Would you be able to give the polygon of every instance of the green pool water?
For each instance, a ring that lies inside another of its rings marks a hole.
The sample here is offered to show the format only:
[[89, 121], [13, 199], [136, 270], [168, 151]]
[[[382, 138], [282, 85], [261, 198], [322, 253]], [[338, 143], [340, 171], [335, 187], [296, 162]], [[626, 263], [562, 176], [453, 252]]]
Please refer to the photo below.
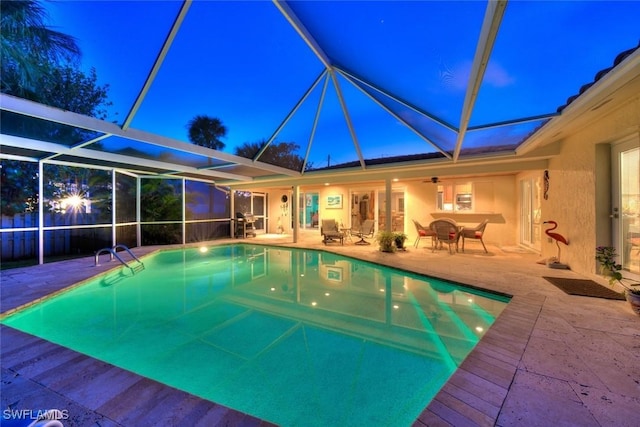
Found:
[[125, 269], [101, 277], [6, 317], [2, 323], [223, 405], [284, 426], [364, 426], [410, 426], [484, 334], [507, 303], [508, 299], [423, 276], [319, 251], [241, 244], [161, 252], [144, 259], [146, 269], [134, 275]]

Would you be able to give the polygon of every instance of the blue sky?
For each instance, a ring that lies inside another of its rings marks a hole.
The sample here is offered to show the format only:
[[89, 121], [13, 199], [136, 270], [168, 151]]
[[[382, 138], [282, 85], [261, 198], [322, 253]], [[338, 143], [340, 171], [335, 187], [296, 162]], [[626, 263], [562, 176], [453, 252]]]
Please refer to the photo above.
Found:
[[[198, 113], [220, 118], [229, 129], [225, 151], [232, 152], [236, 145], [268, 139], [325, 67], [270, 1], [236, 2], [194, 1], [153, 84], [132, 123], [132, 127], [187, 141], [186, 123]], [[486, 6], [482, 1], [464, 2], [411, 1], [339, 2], [291, 2], [292, 9], [336, 65], [453, 126], [458, 127], [470, 70]], [[640, 39], [640, 2], [583, 1], [545, 2], [509, 2], [470, 123], [474, 126], [552, 113], [602, 69], [611, 66], [617, 53], [637, 46]], [[111, 120], [123, 121], [135, 101], [182, 4], [172, 1], [67, 1], [48, 3], [54, 28], [76, 37], [83, 52], [83, 68], [96, 68], [100, 82], [110, 85], [110, 98], [114, 103]], [[433, 147], [397, 121], [342, 77], [338, 78], [365, 158], [436, 151]], [[331, 80], [309, 158], [319, 166], [330, 153], [336, 161], [352, 161], [358, 158]], [[283, 131], [281, 140], [297, 142], [305, 154], [322, 88], [320, 84]], [[529, 133], [531, 124], [498, 131], [477, 132], [468, 139], [473, 146], [511, 143], [514, 135]], [[451, 132], [430, 122], [424, 129], [435, 142]]]

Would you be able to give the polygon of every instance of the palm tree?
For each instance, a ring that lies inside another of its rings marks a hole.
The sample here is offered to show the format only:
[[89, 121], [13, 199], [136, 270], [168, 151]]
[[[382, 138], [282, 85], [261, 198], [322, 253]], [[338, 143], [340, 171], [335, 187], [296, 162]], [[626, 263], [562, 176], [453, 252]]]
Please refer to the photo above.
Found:
[[225, 147], [225, 143], [219, 139], [225, 137], [227, 133], [227, 129], [223, 124], [221, 120], [217, 118], [204, 115], [197, 115], [187, 123], [188, 137], [191, 142], [197, 145], [213, 149], [220, 150]]
[[2, 14], [0, 24], [0, 31], [2, 35], [0, 45], [0, 55], [2, 59], [1, 82], [3, 92], [21, 96], [32, 91], [37, 80], [46, 73], [51, 65], [63, 62], [71, 62], [79, 58], [81, 53], [75, 39], [71, 36], [54, 30], [46, 25], [47, 12], [40, 2], [32, 0], [2, 2]]

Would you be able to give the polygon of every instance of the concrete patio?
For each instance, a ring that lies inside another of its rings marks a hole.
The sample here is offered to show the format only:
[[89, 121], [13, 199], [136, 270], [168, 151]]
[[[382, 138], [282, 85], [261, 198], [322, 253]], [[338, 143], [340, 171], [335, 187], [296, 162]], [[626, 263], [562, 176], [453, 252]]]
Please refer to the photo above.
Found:
[[[516, 247], [504, 248], [488, 245], [489, 253], [485, 254], [480, 245], [468, 244], [465, 253], [449, 254], [447, 250], [432, 251], [425, 240], [417, 249], [410, 245], [406, 252], [380, 253], [375, 242], [368, 246], [355, 245], [347, 240], [344, 245], [323, 245], [318, 230], [302, 230], [297, 243], [293, 244], [291, 236], [262, 235], [244, 242], [320, 249], [511, 295], [513, 299], [478, 345], [413, 425], [493, 426], [638, 426], [640, 410], [640, 317], [633, 313], [627, 302], [568, 295], [546, 281], [543, 276], [585, 278], [567, 270], [552, 270], [538, 262], [539, 256]], [[67, 409], [70, 417], [64, 426], [201, 425], [265, 425], [269, 423], [215, 404], [7, 327], [1, 326], [2, 409], [54, 408]], [[2, 313], [37, 300], [117, 265], [107, 263], [96, 268], [92, 257], [39, 266], [2, 271]], [[158, 248], [135, 248], [136, 255], [144, 255]], [[590, 278], [606, 285], [606, 281], [595, 276]]]

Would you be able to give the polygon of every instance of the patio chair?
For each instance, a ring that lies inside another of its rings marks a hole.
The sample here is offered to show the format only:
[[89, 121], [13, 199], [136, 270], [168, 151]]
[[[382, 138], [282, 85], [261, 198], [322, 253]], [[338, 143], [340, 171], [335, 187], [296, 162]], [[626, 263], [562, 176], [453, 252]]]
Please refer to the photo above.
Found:
[[431, 246], [434, 247], [436, 240], [436, 233], [430, 228], [422, 226], [419, 222], [414, 219], [413, 218], [413, 222], [415, 226], [417, 234], [417, 237], [414, 243], [414, 247], [418, 247], [421, 238], [430, 237], [431, 239]]
[[[458, 242], [460, 235], [460, 228], [454, 220], [442, 218], [434, 221], [430, 224], [430, 228], [435, 232], [437, 240], [442, 248], [443, 243], [447, 243], [449, 248], [449, 253], [452, 254], [452, 245], [455, 245], [456, 253], [458, 250]], [[433, 252], [437, 247], [439, 245], [434, 245]]]
[[351, 234], [361, 239], [354, 244], [361, 245], [368, 245], [371, 243], [367, 241], [366, 242], [366, 238], [370, 238], [374, 236], [375, 230], [375, 222], [371, 219], [367, 219], [361, 224], [359, 229], [352, 229]]
[[320, 230], [323, 238], [322, 242], [326, 245], [327, 243], [339, 241], [341, 245], [343, 245], [344, 237], [344, 233], [340, 231], [336, 222], [335, 219], [323, 219], [321, 222], [321, 226]]
[[490, 220], [486, 219], [475, 227], [471, 228], [465, 227], [464, 226], [460, 232], [462, 239], [462, 250], [464, 253], [465, 245], [465, 239], [472, 239], [479, 240], [483, 247], [486, 253], [488, 253], [487, 249], [483, 241], [484, 231], [489, 221]]

